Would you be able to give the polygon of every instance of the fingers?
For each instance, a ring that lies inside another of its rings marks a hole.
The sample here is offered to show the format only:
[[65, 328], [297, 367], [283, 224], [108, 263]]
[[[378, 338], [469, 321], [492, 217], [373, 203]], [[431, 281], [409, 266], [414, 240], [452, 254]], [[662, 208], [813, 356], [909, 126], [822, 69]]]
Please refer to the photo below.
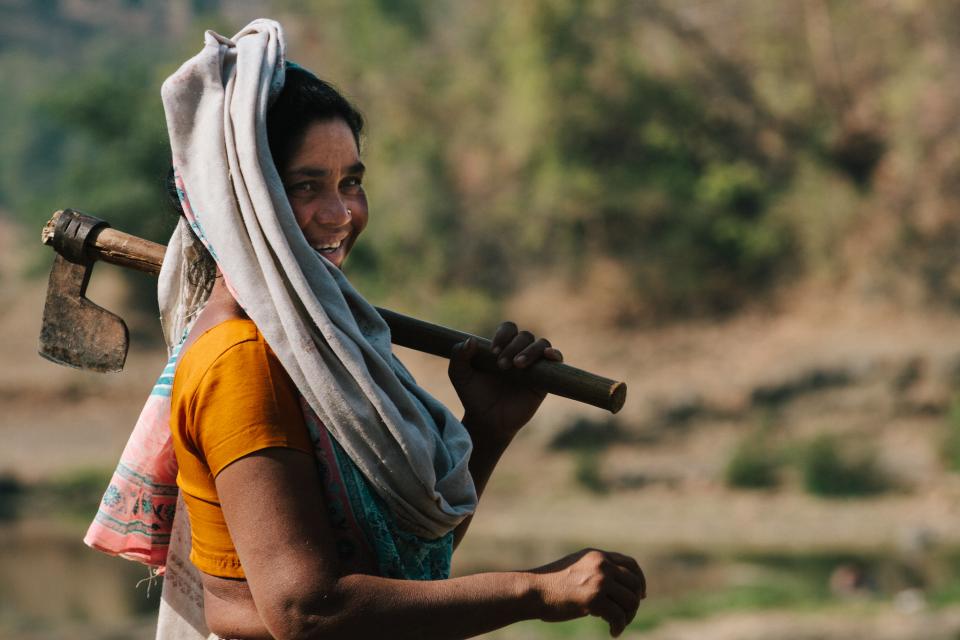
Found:
[[528, 347], [533, 344], [535, 340], [533, 334], [528, 331], [520, 331], [505, 345], [502, 348], [498, 355], [498, 366], [502, 369], [507, 369], [513, 366], [521, 365], [525, 360], [524, 358], [519, 358], [519, 354]]
[[607, 552], [600, 568], [609, 579], [604, 583], [603, 592], [604, 596], [615, 604], [622, 615], [622, 625], [620, 617], [614, 620], [607, 620], [611, 626], [611, 635], [618, 636], [634, 619], [641, 601], [645, 596], [645, 583], [642, 577], [642, 571], [639, 576], [621, 563], [628, 564], [633, 558], [612, 552]]
[[593, 602], [590, 610], [590, 614], [601, 618], [609, 624], [610, 632], [611, 636], [616, 637], [620, 635], [625, 628], [627, 623], [627, 616], [623, 609], [609, 597], [600, 597]]
[[509, 321], [505, 321], [499, 326], [492, 340], [491, 346], [494, 354], [499, 355], [505, 346], [507, 346], [513, 338], [517, 335], [518, 331], [517, 325]]
[[634, 560], [626, 555], [591, 548], [582, 550], [541, 569], [555, 576], [555, 581], [546, 582], [557, 592], [548, 595], [547, 599], [557, 602], [555, 613], [542, 618], [549, 621], [567, 620], [585, 615], [600, 616], [609, 626], [611, 635], [617, 638], [634, 619], [641, 601], [645, 596], [645, 583], [642, 572]]
[[[523, 348], [513, 359], [513, 365], [519, 368], [524, 368], [542, 358], [546, 349], [551, 347], [549, 341], [543, 338], [540, 338]], [[533, 334], [528, 334], [530, 339], [533, 339]], [[523, 335], [523, 331], [518, 335]]]
[[534, 344], [533, 334], [528, 331], [520, 331], [500, 352], [500, 356], [497, 360], [497, 365], [502, 369], [508, 369], [514, 366], [522, 366], [526, 361], [526, 356], [521, 357], [520, 353], [528, 347]]
[[468, 339], [455, 345], [451, 353], [448, 368], [448, 375], [453, 382], [468, 380], [474, 373], [470, 363], [478, 348], [477, 340], [469, 337]]
[[607, 557], [623, 571], [618, 573], [618, 578], [623, 583], [630, 588], [636, 589], [642, 598], [646, 598], [646, 582], [644, 573], [634, 558], [615, 552], [607, 552]]
[[513, 322], [505, 322], [500, 325], [491, 342], [493, 353], [498, 356], [498, 366], [502, 369], [513, 367], [524, 369], [542, 358], [557, 362], [563, 362], [563, 354], [552, 346], [549, 341], [543, 338], [535, 339], [534, 335], [528, 331], [520, 331]]
[[646, 586], [643, 577], [635, 574], [624, 567], [618, 565], [612, 564], [610, 568], [610, 576], [621, 585], [637, 595], [638, 599], [642, 599], [646, 597]]
[[591, 614], [602, 617], [610, 626], [610, 632], [613, 637], [619, 636], [626, 627], [634, 619], [641, 601], [645, 596], [645, 583], [638, 565], [632, 558], [619, 553], [590, 550], [584, 556], [583, 560], [600, 580], [594, 583], [597, 589], [591, 597], [588, 609]]
[[631, 623], [635, 616], [640, 605], [641, 599], [636, 592], [614, 582], [607, 585], [605, 594], [621, 611], [623, 615], [623, 628]]
[[478, 347], [477, 341], [471, 337], [464, 341], [456, 344], [453, 349], [451, 359], [466, 360], [468, 361], [476, 354]]

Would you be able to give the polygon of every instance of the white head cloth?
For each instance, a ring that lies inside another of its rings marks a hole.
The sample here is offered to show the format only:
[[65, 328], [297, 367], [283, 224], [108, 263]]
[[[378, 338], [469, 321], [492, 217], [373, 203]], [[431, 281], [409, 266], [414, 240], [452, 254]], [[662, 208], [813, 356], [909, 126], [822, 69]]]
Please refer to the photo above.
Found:
[[296, 221], [268, 147], [266, 124], [267, 106], [283, 86], [285, 41], [279, 23], [263, 19], [254, 21], [230, 40], [208, 30], [204, 49], [164, 82], [162, 93], [175, 170], [186, 216], [171, 238], [160, 275], [159, 292], [161, 316], [168, 345], [178, 344], [204, 302], [185, 274], [196, 251], [191, 226], [217, 261], [228, 287], [267, 340], [302, 395], [391, 510], [401, 527], [432, 540], [450, 531], [476, 508], [476, 492], [467, 466], [472, 443], [464, 427], [446, 408], [419, 387], [391, 351], [389, 329], [374, 308], [354, 290], [339, 270], [309, 246]]

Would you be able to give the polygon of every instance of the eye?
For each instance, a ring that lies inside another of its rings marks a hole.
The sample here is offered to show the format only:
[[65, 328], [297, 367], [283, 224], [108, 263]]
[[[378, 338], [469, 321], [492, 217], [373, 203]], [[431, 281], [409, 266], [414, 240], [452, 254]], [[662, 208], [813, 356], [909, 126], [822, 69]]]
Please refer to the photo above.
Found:
[[287, 193], [294, 196], [305, 197], [312, 195], [318, 191], [318, 187], [315, 181], [303, 181], [291, 184], [286, 186]]
[[302, 192], [315, 191], [316, 187], [313, 181], [304, 181], [302, 182], [295, 183], [287, 186], [287, 191], [296, 192]]
[[341, 183], [341, 188], [344, 193], [353, 195], [362, 192], [362, 177], [358, 176], [352, 176], [344, 179]]

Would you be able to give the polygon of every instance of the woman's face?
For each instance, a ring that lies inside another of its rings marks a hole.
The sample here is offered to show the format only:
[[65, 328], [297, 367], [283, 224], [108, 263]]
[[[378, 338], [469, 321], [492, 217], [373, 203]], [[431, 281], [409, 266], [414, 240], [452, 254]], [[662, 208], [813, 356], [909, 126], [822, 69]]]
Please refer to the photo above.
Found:
[[307, 129], [299, 148], [293, 153], [282, 176], [288, 198], [298, 223], [310, 245], [337, 267], [341, 266], [357, 238], [366, 226], [368, 218], [367, 201], [362, 185], [365, 168], [360, 160], [357, 146], [349, 126], [340, 118], [312, 123]]

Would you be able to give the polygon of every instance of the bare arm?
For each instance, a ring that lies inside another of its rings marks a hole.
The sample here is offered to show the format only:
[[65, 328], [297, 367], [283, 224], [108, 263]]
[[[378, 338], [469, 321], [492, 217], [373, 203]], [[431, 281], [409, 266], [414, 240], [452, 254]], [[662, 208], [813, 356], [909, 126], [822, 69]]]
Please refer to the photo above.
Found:
[[[597, 614], [611, 623], [611, 630], [619, 632], [632, 617], [645, 589], [640, 571], [631, 560], [599, 552], [587, 552], [536, 571], [481, 574], [437, 581], [404, 581], [357, 574], [340, 575], [315, 461], [307, 453], [286, 449], [266, 449], [232, 463], [217, 476], [216, 483], [226, 521], [241, 561], [267, 638], [382, 638], [387, 629], [391, 638], [462, 639], [530, 618], [557, 620]], [[253, 631], [249, 637], [263, 637]]]
[[[504, 452], [511, 442], [512, 438], [497, 439], [493, 438], [480, 438], [473, 436], [474, 445], [469, 462], [469, 469], [476, 489], [478, 500], [482, 495], [492, 473]], [[454, 548], [458, 546], [463, 539], [473, 519], [473, 513], [464, 519], [457, 527], [454, 533]], [[463, 420], [464, 424], [472, 434], [480, 431], [484, 428], [472, 422], [470, 416], [465, 416]]]
[[[465, 408], [465, 415], [462, 421], [470, 434], [473, 444], [469, 468], [479, 498], [502, 455], [517, 433], [533, 416], [546, 396], [541, 390], [518, 386], [498, 376], [480, 372], [469, 364], [478, 349], [475, 341], [469, 340], [456, 346], [450, 360], [449, 376]], [[560, 362], [564, 357], [545, 339], [536, 339], [529, 331], [520, 331], [513, 322], [504, 322], [498, 328], [491, 341], [500, 369], [526, 368], [543, 358]], [[455, 546], [461, 542], [472, 520], [472, 514], [455, 529]]]

